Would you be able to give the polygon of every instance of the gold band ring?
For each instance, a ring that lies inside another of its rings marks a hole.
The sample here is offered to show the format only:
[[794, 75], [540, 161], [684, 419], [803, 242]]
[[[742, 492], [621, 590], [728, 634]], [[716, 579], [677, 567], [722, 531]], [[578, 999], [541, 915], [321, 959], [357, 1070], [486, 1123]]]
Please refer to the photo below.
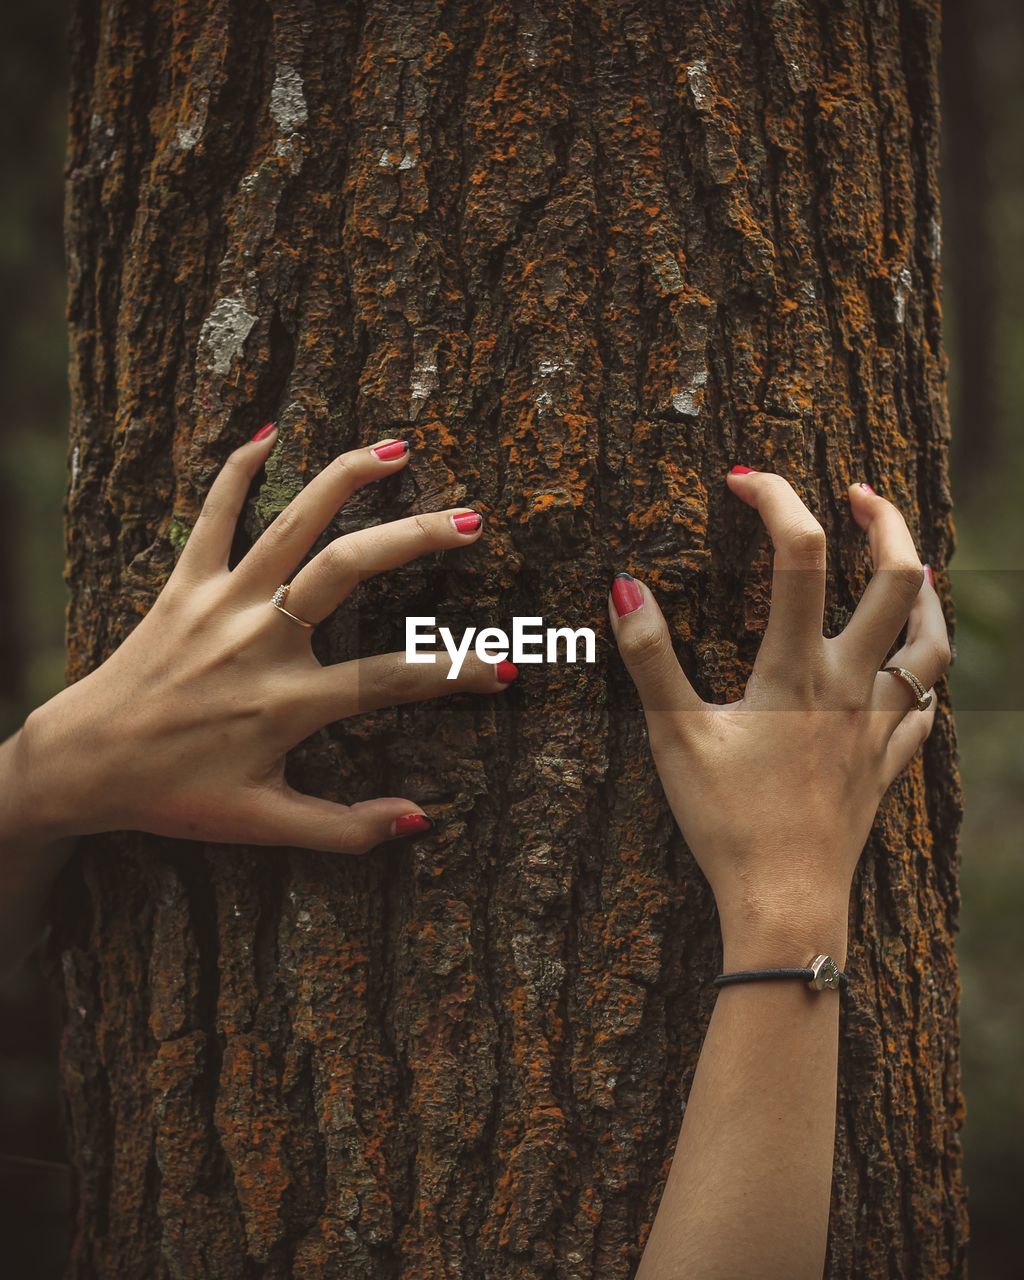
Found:
[[270, 602], [280, 612], [303, 628], [311, 629], [316, 625], [293, 614], [283, 607], [284, 602], [287, 598], [291, 584], [283, 584], [276, 589]]
[[933, 693], [925, 689], [923, 684], [917, 676], [907, 669], [899, 666], [890, 666], [882, 669], [893, 676], [899, 679], [909, 687], [915, 696], [917, 710], [923, 711], [927, 710], [933, 701]]

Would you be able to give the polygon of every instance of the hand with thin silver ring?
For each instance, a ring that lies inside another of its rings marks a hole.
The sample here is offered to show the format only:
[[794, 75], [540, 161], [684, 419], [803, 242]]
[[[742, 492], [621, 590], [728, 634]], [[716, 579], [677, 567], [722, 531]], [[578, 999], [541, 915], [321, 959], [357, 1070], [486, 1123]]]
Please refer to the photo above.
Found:
[[[849, 487], [851, 515], [866, 534], [876, 570], [846, 628], [835, 638], [822, 634], [826, 586], [825, 534], [809, 509], [783, 477], [738, 466], [727, 477], [732, 494], [758, 511], [775, 548], [768, 623], [742, 698], [723, 704], [706, 703], [695, 692], [675, 656], [667, 624], [649, 588], [626, 573], [616, 578], [609, 603], [613, 631], [644, 705], [653, 757], [673, 813], [714, 894], [722, 933], [722, 974], [713, 980], [719, 992], [689, 1092], [668, 1180], [636, 1280], [673, 1280], [680, 1276], [727, 1276], [732, 1280], [821, 1280], [825, 1258], [834, 1144], [840, 990], [869, 1002], [861, 974], [842, 974], [847, 952], [848, 907], [853, 875], [883, 793], [914, 756], [932, 727], [936, 711], [932, 687], [949, 667], [950, 649], [940, 602], [901, 513], [864, 483]], [[904, 626], [905, 643], [888, 657]]]
[[[613, 630], [645, 708], [652, 750], [666, 794], [683, 834], [715, 893], [727, 944], [734, 933], [729, 926], [756, 916], [780, 915], [779, 928], [786, 928], [792, 901], [809, 900], [823, 916], [844, 915], [853, 875], [881, 797], [930, 733], [936, 710], [930, 691], [949, 666], [950, 650], [944, 616], [929, 571], [923, 565], [899, 510], [863, 483], [849, 487], [852, 517], [865, 532], [876, 570], [844, 631], [833, 637], [823, 635], [827, 551], [822, 528], [785, 478], [766, 472], [737, 470], [727, 476], [731, 492], [758, 511], [774, 546], [772, 598], [767, 626], [741, 700], [713, 705], [698, 697], [675, 656], [665, 620], [649, 588], [628, 575], [615, 581], [609, 606]], [[888, 655], [905, 626], [905, 641], [896, 653]]]
[[[346, 804], [298, 792], [285, 780], [285, 753], [327, 723], [378, 708], [460, 692], [501, 693], [517, 674], [514, 666], [467, 659], [457, 679], [447, 679], [451, 661], [442, 653], [433, 664], [409, 665], [401, 652], [323, 666], [311, 650], [312, 627], [333, 613], [362, 580], [424, 555], [467, 548], [481, 538], [483, 517], [460, 507], [364, 528], [335, 539], [305, 564], [304, 559], [339, 508], [360, 488], [396, 474], [410, 461], [406, 442], [387, 441], [340, 455], [306, 485], [232, 570], [227, 564], [237, 522], [251, 484], [277, 439], [276, 429], [265, 429], [230, 455], [214, 482], [173, 572], [149, 613], [106, 662], [35, 712], [5, 752], [16, 753], [25, 787], [5, 828], [26, 826], [38, 841], [122, 828], [203, 841], [299, 847], [333, 853], [360, 854], [389, 839], [428, 830], [431, 823], [413, 797], [388, 796]], [[272, 603], [278, 588], [287, 583], [287, 616]]]

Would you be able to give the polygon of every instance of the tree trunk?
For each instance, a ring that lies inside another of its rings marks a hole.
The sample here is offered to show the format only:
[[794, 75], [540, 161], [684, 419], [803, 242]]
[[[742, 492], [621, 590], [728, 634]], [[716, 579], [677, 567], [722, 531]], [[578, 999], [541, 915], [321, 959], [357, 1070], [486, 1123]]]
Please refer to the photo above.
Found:
[[[70, 678], [102, 661], [153, 603], [224, 455], [269, 417], [281, 423], [281, 440], [248, 505], [238, 552], [334, 453], [400, 430], [415, 444], [410, 470], [348, 504], [329, 533], [467, 500], [488, 516], [482, 545], [375, 580], [317, 634], [324, 661], [402, 646], [406, 614], [435, 614], [449, 626], [508, 624], [515, 613], [601, 631], [598, 665], [528, 667], [505, 699], [459, 698], [332, 725], [293, 754], [289, 775], [304, 789], [345, 801], [383, 793], [414, 795], [439, 821], [428, 841], [355, 859], [117, 836], [88, 840], [65, 888], [58, 941], [67, 997], [64, 1073], [78, 1192], [74, 1277], [628, 1278], [656, 1208], [712, 1001], [720, 945], [711, 895], [672, 823], [650, 760], [637, 698], [608, 638], [605, 595], [614, 570], [642, 572], [670, 615], [685, 666], [708, 699], [738, 696], [765, 624], [770, 554], [755, 516], [728, 495], [723, 476], [734, 461], [778, 470], [797, 482], [831, 537], [830, 629], [842, 626], [868, 575], [865, 545], [848, 515], [845, 484], [862, 477], [903, 507], [928, 562], [944, 567], [952, 550], [939, 277], [937, 0], [677, 0], [627, 7], [610, 0], [227, 4], [226, 0], [80, 0], [75, 26], [67, 221], [71, 279]], [[854, 890], [828, 1275], [871, 1278], [963, 1276], [966, 1228], [960, 1172], [956, 962], [958, 795], [951, 722], [944, 707], [927, 750], [884, 802]]]

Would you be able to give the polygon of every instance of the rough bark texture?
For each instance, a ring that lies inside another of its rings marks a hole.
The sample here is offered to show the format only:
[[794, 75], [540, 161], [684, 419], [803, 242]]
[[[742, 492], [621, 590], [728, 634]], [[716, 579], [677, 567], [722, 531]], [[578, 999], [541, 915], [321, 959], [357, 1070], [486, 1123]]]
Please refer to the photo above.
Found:
[[[79, 1192], [74, 1277], [614, 1278], [631, 1276], [662, 1185], [707, 1018], [719, 948], [712, 899], [669, 817], [647, 751], [636, 695], [607, 640], [605, 593], [613, 570], [642, 572], [670, 614], [686, 668], [710, 699], [739, 694], [766, 616], [769, 552], [755, 516], [725, 492], [731, 462], [775, 468], [795, 480], [831, 536], [830, 627], [841, 625], [867, 577], [865, 548], [846, 511], [845, 484], [864, 477], [904, 507], [928, 561], [944, 567], [951, 549], [936, 176], [938, 0], [674, 0], [629, 7], [608, 0], [226, 4], [225, 0], [82, 0], [76, 21], [68, 191], [73, 410], [69, 499], [72, 679], [108, 655], [154, 600], [224, 454], [268, 417], [281, 421], [281, 440], [247, 511], [239, 551], [334, 452], [402, 428], [416, 446], [410, 471], [348, 505], [330, 532], [468, 499], [488, 514], [488, 538], [470, 553], [421, 563], [363, 587], [358, 622], [348, 609], [317, 635], [324, 660], [400, 646], [405, 614], [438, 612], [449, 625], [506, 624], [515, 613], [602, 630], [598, 667], [531, 667], [504, 700], [459, 699], [332, 726], [295, 753], [293, 775], [304, 788], [344, 800], [385, 792], [418, 796], [439, 821], [431, 840], [357, 861], [115, 836], [85, 845], [58, 935], [67, 996], [64, 1072]], [[926, 752], [886, 799], [856, 882], [828, 1275], [878, 1278], [963, 1276], [966, 1227], [959, 1171], [955, 840], [959, 811], [952, 731], [945, 708]]]

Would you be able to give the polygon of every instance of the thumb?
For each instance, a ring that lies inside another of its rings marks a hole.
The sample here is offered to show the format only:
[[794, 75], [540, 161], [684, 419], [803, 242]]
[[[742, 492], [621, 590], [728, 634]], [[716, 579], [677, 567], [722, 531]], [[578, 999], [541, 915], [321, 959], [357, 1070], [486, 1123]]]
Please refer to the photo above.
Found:
[[414, 802], [402, 798], [382, 797], [347, 805], [336, 803], [285, 787], [262, 804], [258, 827], [262, 843], [334, 853], [361, 854], [384, 842], [407, 836], [421, 835], [431, 830], [434, 824]]
[[620, 653], [633, 679], [648, 717], [661, 713], [681, 712], [692, 714], [704, 705], [684, 673], [675, 654], [667, 624], [654, 597], [645, 585], [628, 573], [620, 573], [614, 578], [609, 600], [609, 616]]

